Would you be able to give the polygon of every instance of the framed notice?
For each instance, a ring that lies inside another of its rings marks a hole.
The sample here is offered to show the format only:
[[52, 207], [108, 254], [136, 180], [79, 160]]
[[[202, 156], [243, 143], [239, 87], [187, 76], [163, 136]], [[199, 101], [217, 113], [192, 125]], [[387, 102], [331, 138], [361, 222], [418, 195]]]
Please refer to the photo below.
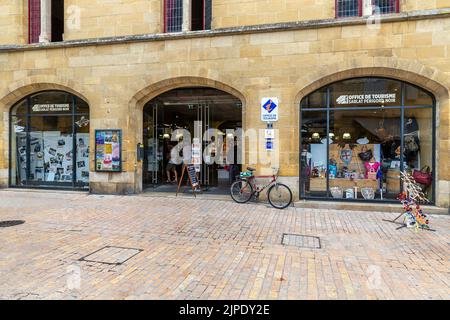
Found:
[[95, 172], [122, 172], [122, 131], [118, 129], [108, 129], [106, 130], [95, 130]]

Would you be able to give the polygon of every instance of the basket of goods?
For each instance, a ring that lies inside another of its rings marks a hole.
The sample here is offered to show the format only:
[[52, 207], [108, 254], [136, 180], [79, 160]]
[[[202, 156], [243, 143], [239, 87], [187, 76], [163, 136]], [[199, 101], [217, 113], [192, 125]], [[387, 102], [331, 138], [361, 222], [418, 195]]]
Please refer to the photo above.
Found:
[[365, 187], [367, 188], [362, 188], [361, 190], [362, 196], [363, 194], [364, 199], [369, 200], [371, 200], [375, 198], [375, 192], [373, 188], [369, 188]]
[[338, 198], [343, 198], [343, 189], [339, 187], [331, 187], [330, 189], [331, 195], [334, 197], [332, 198], [340, 199]]

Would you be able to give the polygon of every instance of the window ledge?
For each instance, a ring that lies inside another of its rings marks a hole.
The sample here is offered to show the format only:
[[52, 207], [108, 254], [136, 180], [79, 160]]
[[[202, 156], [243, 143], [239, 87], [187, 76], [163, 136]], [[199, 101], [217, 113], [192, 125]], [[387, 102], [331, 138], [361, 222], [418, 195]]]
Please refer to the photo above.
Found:
[[[137, 42], [159, 41], [210, 37], [221, 36], [285, 31], [296, 30], [324, 28], [342, 26], [362, 25], [367, 23], [369, 16], [363, 17], [341, 18], [332, 19], [312, 20], [269, 24], [225, 28], [203, 31], [194, 31], [174, 33], [168, 33], [133, 35], [97, 38], [78, 40], [72, 40], [60, 42], [19, 45], [0, 45], [0, 52], [9, 52], [59, 48], [65, 48], [87, 46], [118, 44]], [[380, 23], [420, 20], [444, 18], [450, 17], [450, 8], [442, 8], [444, 9], [423, 10], [392, 14], [382, 15], [380, 18]]]

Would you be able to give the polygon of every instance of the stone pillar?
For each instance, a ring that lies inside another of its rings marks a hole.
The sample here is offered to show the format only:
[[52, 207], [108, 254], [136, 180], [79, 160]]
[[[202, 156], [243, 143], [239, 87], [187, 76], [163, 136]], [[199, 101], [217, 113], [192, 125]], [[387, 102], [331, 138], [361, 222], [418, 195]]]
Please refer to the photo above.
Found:
[[40, 1], [41, 7], [41, 32], [39, 37], [39, 41], [40, 43], [44, 42], [51, 42], [51, 0], [42, 0]]
[[183, 0], [183, 16], [182, 31], [184, 32], [191, 31], [191, 0]]

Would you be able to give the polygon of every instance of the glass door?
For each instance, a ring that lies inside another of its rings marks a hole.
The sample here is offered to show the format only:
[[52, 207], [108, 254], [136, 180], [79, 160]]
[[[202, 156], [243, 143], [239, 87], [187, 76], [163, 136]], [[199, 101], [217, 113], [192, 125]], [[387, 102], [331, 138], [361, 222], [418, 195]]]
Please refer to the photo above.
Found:
[[[214, 143], [214, 136], [211, 135], [209, 130], [210, 128], [210, 109], [208, 104], [198, 104], [196, 108], [197, 108], [197, 120], [199, 124], [198, 128], [201, 132], [196, 132], [196, 136], [201, 138], [202, 150], [207, 150], [208, 146]], [[205, 154], [207, 155], [203, 157], [200, 172], [200, 183], [207, 191], [210, 185], [211, 171], [213, 167], [215, 152]]]
[[154, 104], [150, 109], [149, 107], [150, 113], [144, 113], [144, 146], [145, 150], [144, 159], [144, 166], [143, 170], [146, 184], [152, 185], [154, 186], [158, 184], [160, 180], [160, 162], [158, 136], [158, 105]]

